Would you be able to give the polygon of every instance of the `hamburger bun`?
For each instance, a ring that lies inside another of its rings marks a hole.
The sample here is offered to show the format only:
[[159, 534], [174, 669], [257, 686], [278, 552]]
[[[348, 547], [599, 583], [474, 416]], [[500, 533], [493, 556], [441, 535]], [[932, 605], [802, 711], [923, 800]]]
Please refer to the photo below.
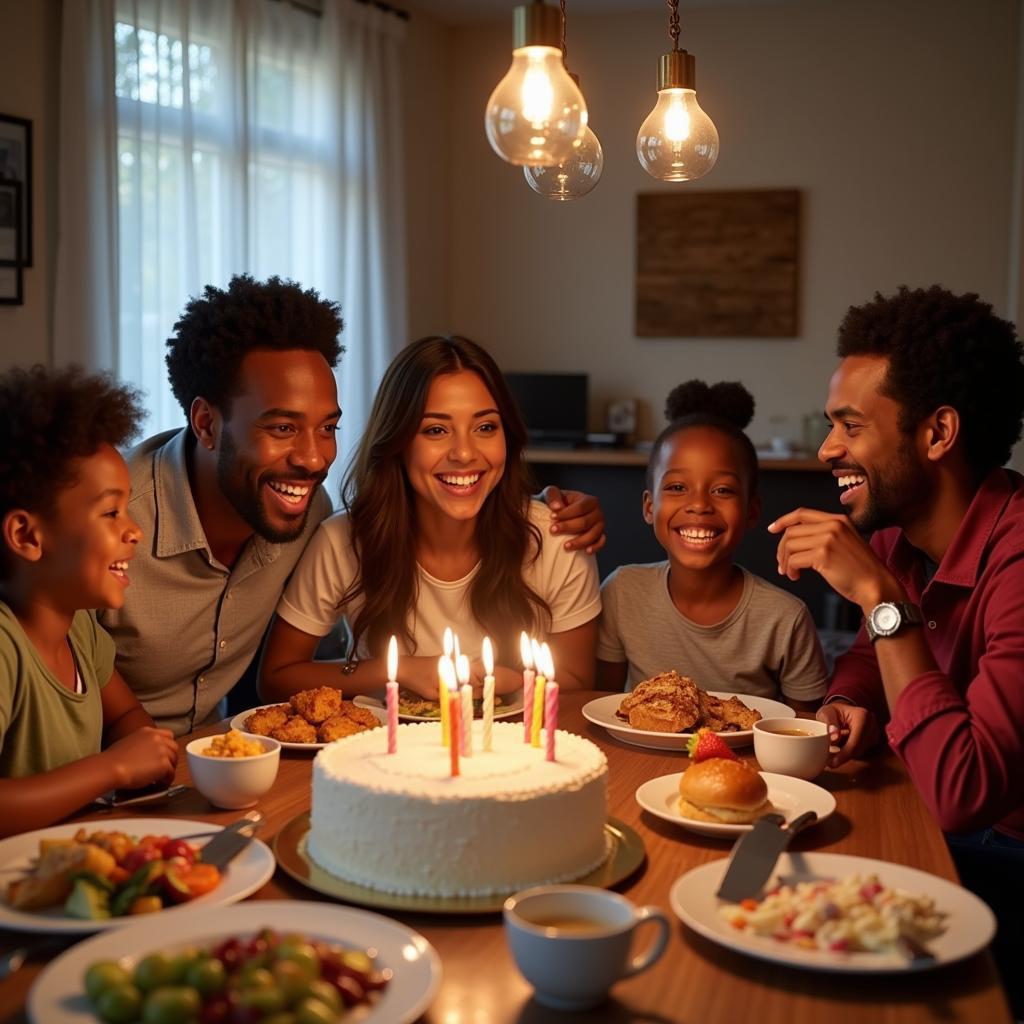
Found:
[[725, 824], [749, 824], [772, 808], [767, 797], [767, 786], [758, 772], [743, 762], [724, 758], [711, 758], [691, 765], [680, 778], [680, 813], [683, 817]]

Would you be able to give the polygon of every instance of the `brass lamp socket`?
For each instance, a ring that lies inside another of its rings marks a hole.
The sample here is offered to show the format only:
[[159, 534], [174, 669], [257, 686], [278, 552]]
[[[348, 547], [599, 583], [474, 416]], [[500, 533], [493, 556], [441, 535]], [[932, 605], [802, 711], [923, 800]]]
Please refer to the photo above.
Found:
[[658, 91], [671, 88], [695, 89], [695, 57], [684, 50], [674, 50], [660, 56], [658, 68]]
[[562, 18], [560, 9], [546, 4], [539, 0], [535, 2], [515, 7], [513, 14], [513, 51], [528, 46], [545, 46], [561, 49]]

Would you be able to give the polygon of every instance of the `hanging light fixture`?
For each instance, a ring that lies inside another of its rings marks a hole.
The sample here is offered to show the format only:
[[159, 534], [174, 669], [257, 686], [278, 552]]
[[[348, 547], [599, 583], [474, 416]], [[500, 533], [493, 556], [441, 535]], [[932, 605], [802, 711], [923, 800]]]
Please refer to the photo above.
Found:
[[[603, 152], [600, 142], [588, 123], [581, 137], [575, 141], [571, 155], [565, 160], [553, 166], [524, 166], [524, 177], [533, 190], [546, 198], [558, 201], [569, 201], [589, 193], [599, 181], [603, 167]], [[566, 0], [560, 0], [561, 18], [561, 49], [563, 65], [567, 67], [567, 51], [565, 39], [566, 13], [565, 8]], [[570, 76], [579, 88], [579, 77], [569, 72]]]
[[669, 30], [673, 45], [672, 52], [660, 56], [658, 71], [658, 101], [638, 131], [636, 147], [638, 158], [644, 170], [654, 178], [670, 181], [685, 181], [699, 178], [711, 170], [717, 159], [720, 139], [715, 125], [698, 104], [695, 89], [695, 58], [685, 50], [680, 50], [678, 44], [679, 33], [678, 0], [667, 0], [670, 13]]
[[584, 134], [587, 118], [585, 101], [577, 85], [565, 70], [559, 45], [562, 19], [560, 9], [535, 1], [514, 9], [513, 30], [513, 59], [509, 70], [490, 96], [485, 113], [485, 131], [492, 148], [503, 159], [514, 164], [553, 167], [571, 156], [575, 143]]

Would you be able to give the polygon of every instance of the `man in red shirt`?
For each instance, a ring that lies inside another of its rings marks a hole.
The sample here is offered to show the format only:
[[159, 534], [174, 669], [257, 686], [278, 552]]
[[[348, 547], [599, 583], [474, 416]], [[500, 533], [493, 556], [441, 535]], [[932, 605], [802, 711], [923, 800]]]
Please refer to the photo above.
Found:
[[[1024, 405], [1024, 349], [1013, 328], [973, 294], [957, 296], [935, 285], [882, 298], [849, 310], [838, 332], [839, 367], [831, 379], [826, 414], [832, 428], [818, 455], [832, 467], [845, 515], [800, 508], [776, 520], [768, 530], [782, 534], [777, 553], [779, 572], [795, 579], [808, 568], [819, 572], [838, 593], [861, 607], [865, 619], [851, 651], [837, 661], [826, 702], [818, 713], [839, 748], [834, 765], [863, 754], [884, 733], [948, 837], [963, 882], [992, 904], [1001, 920], [996, 955], [1001, 964], [1020, 939], [1019, 911], [1024, 862], [1024, 478], [1003, 467], [1020, 435]], [[1021, 991], [1010, 992], [1020, 1016]], [[1009, 988], [1021, 984], [1003, 969]]]

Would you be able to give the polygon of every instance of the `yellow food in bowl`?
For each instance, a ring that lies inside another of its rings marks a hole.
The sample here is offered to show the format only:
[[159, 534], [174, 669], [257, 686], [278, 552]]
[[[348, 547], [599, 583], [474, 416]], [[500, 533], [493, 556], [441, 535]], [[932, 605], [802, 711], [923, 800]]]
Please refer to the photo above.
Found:
[[257, 756], [265, 752], [264, 748], [260, 741], [246, 738], [243, 734], [235, 730], [231, 730], [227, 733], [213, 737], [210, 744], [201, 752], [205, 756], [223, 758], [235, 758]]

